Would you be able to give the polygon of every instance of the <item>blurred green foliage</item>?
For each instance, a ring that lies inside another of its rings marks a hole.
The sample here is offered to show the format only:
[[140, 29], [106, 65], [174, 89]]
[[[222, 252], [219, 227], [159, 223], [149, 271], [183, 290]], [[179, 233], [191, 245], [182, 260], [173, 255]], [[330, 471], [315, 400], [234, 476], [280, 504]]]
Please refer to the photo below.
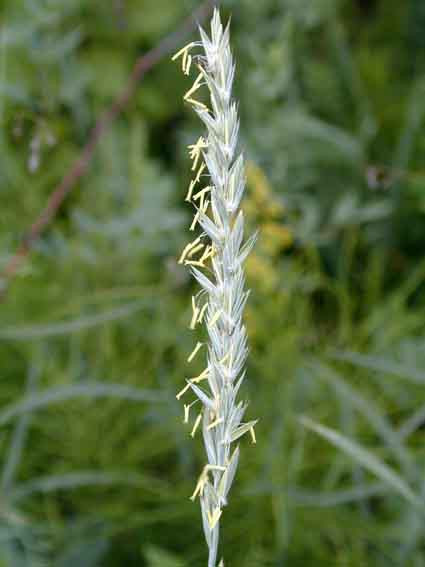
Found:
[[[244, 446], [238, 479], [223, 522], [223, 545], [229, 566], [422, 566], [425, 554], [423, 521], [425, 454], [422, 448], [425, 398], [424, 309], [425, 172], [423, 167], [425, 90], [425, 11], [422, 0], [226, 0], [222, 8], [232, 15], [234, 49], [238, 64], [236, 92], [241, 106], [243, 143], [249, 162], [246, 213], [251, 228], [260, 227], [262, 236], [247, 269], [252, 293], [247, 314], [251, 351], [247, 395], [252, 415], [260, 417], [257, 447]], [[200, 130], [181, 100], [188, 81], [168, 59], [146, 76], [124, 113], [103, 136], [90, 167], [9, 287], [0, 307], [0, 426], [0, 566], [114, 566], [181, 567], [206, 564], [198, 507], [188, 500], [203, 462], [201, 442], [189, 440], [175, 395], [184, 380], [193, 339], [187, 328], [192, 281], [175, 260], [186, 239], [189, 212], [183, 203], [189, 172], [185, 146]], [[53, 190], [76, 159], [97, 117], [123, 89], [136, 58], [173, 30], [199, 3], [187, 0], [1, 0], [0, 25], [0, 267], [4, 267]], [[299, 417], [304, 414], [337, 432], [337, 448], [303, 427]], [[415, 494], [417, 507], [400, 495], [400, 482]]]

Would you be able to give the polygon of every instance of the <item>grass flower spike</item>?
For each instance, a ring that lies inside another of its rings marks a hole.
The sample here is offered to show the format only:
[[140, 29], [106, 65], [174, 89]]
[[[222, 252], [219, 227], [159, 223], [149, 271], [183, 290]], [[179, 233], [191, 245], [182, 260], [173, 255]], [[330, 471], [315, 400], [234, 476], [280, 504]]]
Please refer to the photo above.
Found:
[[[197, 400], [199, 409], [192, 428], [192, 437], [201, 427], [208, 461], [201, 473], [191, 498], [200, 500], [204, 531], [209, 550], [208, 567], [216, 567], [218, 551], [220, 521], [237, 468], [240, 448], [234, 444], [248, 432], [253, 443], [256, 439], [254, 429], [256, 421], [242, 422], [247, 404], [238, 400], [238, 393], [245, 374], [244, 366], [248, 352], [246, 332], [242, 319], [244, 308], [248, 295], [245, 286], [243, 264], [255, 241], [255, 235], [244, 243], [244, 218], [240, 206], [245, 187], [244, 157], [237, 154], [239, 123], [236, 103], [231, 99], [235, 68], [229, 42], [229, 25], [222, 27], [219, 11], [215, 10], [211, 25], [211, 37], [200, 27], [201, 41], [192, 43], [178, 52], [173, 59], [182, 58], [183, 73], [188, 74], [195, 66], [199, 71], [193, 85], [184, 96], [206, 127], [206, 134], [188, 148], [194, 176], [185, 199], [195, 206], [195, 214], [190, 230], [201, 230], [200, 235], [185, 247], [178, 262], [189, 266], [201, 289], [192, 300], [191, 330], [204, 323], [208, 339], [206, 343], [198, 343], [188, 358], [189, 363], [201, 352], [207, 352], [207, 366], [200, 375], [188, 381], [176, 398], [194, 397], [194, 401], [184, 406], [184, 422], [189, 424], [189, 409]], [[199, 90], [207, 86], [210, 107], [198, 100]]]

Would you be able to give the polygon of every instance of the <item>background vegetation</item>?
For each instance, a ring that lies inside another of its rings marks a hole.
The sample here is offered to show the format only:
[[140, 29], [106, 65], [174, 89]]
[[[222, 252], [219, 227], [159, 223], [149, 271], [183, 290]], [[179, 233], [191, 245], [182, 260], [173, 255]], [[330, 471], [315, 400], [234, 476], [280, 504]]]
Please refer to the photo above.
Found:
[[[247, 315], [251, 349], [247, 397], [251, 400], [250, 415], [260, 417], [257, 446], [244, 445], [239, 475], [224, 520], [223, 541], [229, 566], [425, 566], [424, 498], [425, 351], [424, 347], [425, 135], [425, 7], [422, 0], [230, 0], [222, 5], [232, 16], [234, 49], [238, 64], [237, 94], [241, 104], [243, 142], [249, 162], [246, 213], [252, 227], [260, 227], [261, 239], [247, 267], [252, 294]], [[190, 174], [185, 146], [200, 130], [181, 100], [187, 81], [167, 58], [147, 75], [127, 108], [100, 141], [91, 165], [12, 282], [1, 281], [6, 291], [0, 305], [0, 564], [6, 566], [114, 566], [182, 567], [206, 564], [198, 507], [188, 500], [203, 461], [201, 443], [190, 440], [175, 396], [187, 372], [186, 358], [194, 343], [188, 327], [191, 280], [175, 261], [185, 240], [190, 213], [183, 202]], [[135, 60], [178, 26], [199, 3], [186, 0], [1, 0], [0, 21], [0, 267], [5, 266], [53, 190], [76, 159], [96, 119], [123, 89]]]

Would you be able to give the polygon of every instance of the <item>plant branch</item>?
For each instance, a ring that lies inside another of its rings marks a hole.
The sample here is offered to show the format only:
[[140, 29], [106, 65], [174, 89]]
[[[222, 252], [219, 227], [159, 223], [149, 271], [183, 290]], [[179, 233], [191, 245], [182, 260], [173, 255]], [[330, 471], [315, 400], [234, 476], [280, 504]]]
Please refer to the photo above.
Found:
[[139, 58], [135, 64], [126, 86], [109, 108], [102, 113], [91, 130], [86, 143], [77, 159], [50, 196], [45, 207], [39, 216], [30, 227], [15, 253], [6, 265], [0, 277], [0, 299], [4, 296], [10, 282], [16, 275], [21, 265], [29, 254], [33, 245], [39, 238], [48, 225], [52, 222], [69, 193], [74, 189], [78, 180], [84, 176], [90, 164], [97, 146], [104, 133], [127, 106], [135, 93], [139, 83], [145, 75], [149, 71], [174, 50], [191, 31], [210, 14], [215, 4], [215, 0], [206, 0], [177, 30], [166, 37], [155, 47]]

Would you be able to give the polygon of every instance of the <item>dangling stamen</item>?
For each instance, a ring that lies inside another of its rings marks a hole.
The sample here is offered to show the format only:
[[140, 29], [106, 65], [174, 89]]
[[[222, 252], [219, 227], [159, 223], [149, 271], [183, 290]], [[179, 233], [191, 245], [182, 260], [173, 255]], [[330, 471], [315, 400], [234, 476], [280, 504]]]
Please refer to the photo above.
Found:
[[195, 298], [196, 297], [192, 296], [192, 309], [193, 313], [190, 325], [190, 328], [191, 330], [195, 329], [196, 324], [199, 314], [199, 309], [196, 304]]
[[184, 72], [185, 75], [189, 76], [192, 62], [192, 56], [189, 54], [188, 53], [187, 60], [183, 73]]
[[209, 304], [210, 303], [206, 302], [201, 309], [199, 315], [197, 322], [200, 323], [202, 323], [204, 316]]
[[217, 524], [222, 514], [222, 510], [218, 507], [216, 507], [212, 515], [209, 511], [207, 512], [209, 525], [210, 529], [213, 530]]
[[204, 110], [208, 111], [208, 107], [203, 103], [194, 99], [190, 98], [184, 100], [194, 106], [197, 106]]
[[196, 201], [201, 198], [202, 199], [207, 193], [211, 191], [212, 187], [210, 186], [208, 186], [198, 192], [193, 196], [193, 201]]
[[195, 81], [193, 85], [186, 93], [183, 98], [188, 101], [191, 100], [191, 95], [194, 93], [202, 86], [201, 83], [203, 77], [202, 74], [199, 74]]
[[252, 427], [251, 429], [250, 427], [250, 432], [253, 445], [254, 444], [256, 444], [256, 437], [254, 427]]
[[202, 150], [207, 148], [209, 146], [208, 145], [204, 138], [201, 136], [196, 143], [197, 144], [190, 145], [188, 146], [189, 150], [189, 154], [190, 158], [194, 160], [193, 166], [192, 167], [192, 171], [195, 171], [202, 154]]
[[204, 248], [205, 246], [204, 244], [200, 244], [196, 246], [192, 250], [191, 249], [187, 255], [188, 258], [192, 258], [195, 254]]
[[209, 322], [208, 325], [208, 327], [212, 327], [219, 319], [222, 313], [222, 311], [221, 309], [217, 311], [216, 312], [212, 318]]
[[202, 410], [198, 415], [195, 421], [191, 434], [190, 434], [193, 439], [199, 426], [202, 418]]
[[201, 237], [198, 237], [193, 241], [187, 244], [182, 253], [181, 256], [178, 261], [178, 264], [183, 264], [183, 263], [185, 259], [194, 248], [198, 248], [199, 251], [198, 245], [199, 246], [204, 247], [204, 245], [201, 245], [197, 244], [201, 241]]
[[196, 46], [196, 42], [192, 42], [187, 45], [181, 49], [172, 57], [172, 61], [178, 60], [177, 59], [181, 56], [183, 56], [182, 63], [182, 68], [184, 73], [188, 75], [190, 70], [191, 62], [192, 64], [192, 58], [190, 54], [189, 56], [189, 52]]
[[179, 400], [190, 388], [191, 387], [189, 383], [176, 395], [176, 399]]
[[202, 174], [206, 167], [206, 164], [204, 163], [202, 163], [195, 179], [195, 183], [198, 183], [200, 180]]
[[204, 343], [200, 342], [198, 342], [191, 354], [189, 356], [187, 360], [189, 363], [194, 359], [196, 355], [202, 347]]
[[208, 378], [209, 372], [209, 367], [207, 367], [201, 374], [196, 377], [191, 379], [190, 382], [195, 384], [200, 382]]
[[208, 425], [207, 429], [208, 431], [214, 428], [221, 423], [223, 423], [224, 419], [223, 417], [218, 417], [220, 418], [216, 418], [213, 422]]
[[200, 401], [198, 400], [196, 400], [189, 404], [184, 404], [184, 419], [183, 423], [186, 424], [190, 423], [189, 422], [190, 412], [191, 407]]

